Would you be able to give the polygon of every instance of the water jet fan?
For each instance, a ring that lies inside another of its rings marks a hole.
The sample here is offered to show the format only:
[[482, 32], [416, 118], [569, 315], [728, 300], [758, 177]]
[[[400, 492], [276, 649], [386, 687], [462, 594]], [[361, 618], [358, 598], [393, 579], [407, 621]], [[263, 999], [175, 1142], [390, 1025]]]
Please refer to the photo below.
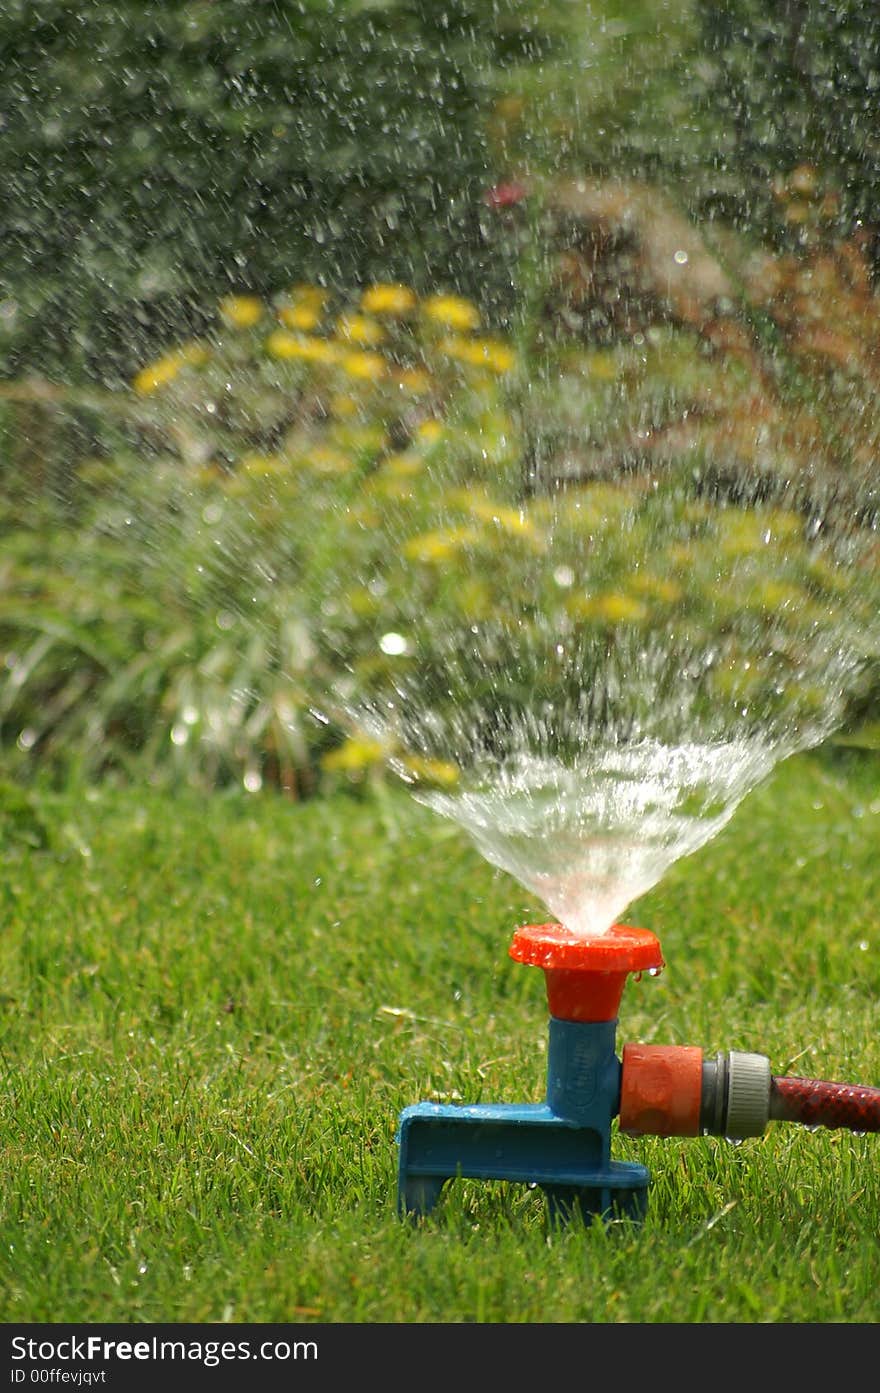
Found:
[[[464, 773], [452, 790], [415, 790], [418, 800], [464, 827], [488, 862], [510, 873], [540, 899], [554, 919], [517, 930], [509, 952], [516, 961], [544, 970], [549, 1011], [546, 1095], [543, 1103], [414, 1104], [400, 1115], [398, 1205], [401, 1214], [427, 1215], [446, 1183], [458, 1177], [519, 1182], [542, 1189], [554, 1217], [644, 1217], [650, 1176], [645, 1166], [612, 1157], [613, 1122], [627, 1135], [716, 1136], [737, 1140], [761, 1134], [770, 1121], [880, 1131], [880, 1090], [856, 1085], [773, 1076], [767, 1057], [732, 1049], [708, 1058], [699, 1047], [628, 1045], [616, 1052], [617, 1014], [627, 976], [660, 973], [665, 963], [655, 935], [619, 922], [622, 912], [659, 882], [670, 866], [703, 846], [725, 826], [748, 793], [786, 757], [820, 743], [839, 723], [849, 682], [859, 666], [858, 652], [841, 641], [842, 629], [832, 624], [803, 649], [809, 655], [757, 703], [738, 690], [726, 704], [713, 689], [721, 640], [706, 634], [699, 643], [639, 639], [636, 646], [619, 634], [599, 653], [587, 640], [563, 657], [559, 682], [533, 710], [504, 711], [500, 659], [492, 670], [496, 685], [469, 705], [464, 681], [455, 688], [458, 659], [450, 658], [444, 670], [461, 704], [441, 714], [414, 699], [401, 701], [409, 744], [452, 759]], [[512, 632], [509, 652], [496, 646], [527, 689], [548, 665], [517, 649]], [[495, 722], [480, 718], [491, 705]], [[416, 697], [402, 685], [399, 697]]]
[[[522, 531], [491, 552], [457, 553], [448, 585], [472, 583], [458, 604], [428, 623], [434, 593], [449, 597], [439, 575], [401, 570], [398, 589], [423, 584], [424, 613], [395, 618], [394, 633], [411, 637], [392, 672], [381, 666], [376, 689], [353, 706], [350, 723], [399, 756], [399, 769], [420, 802], [462, 826], [490, 864], [511, 874], [544, 904], [549, 922], [518, 929], [510, 954], [545, 972], [550, 1019], [546, 1098], [540, 1104], [414, 1105], [400, 1115], [398, 1199], [402, 1213], [427, 1214], [446, 1183], [457, 1176], [515, 1181], [542, 1188], [554, 1213], [643, 1215], [649, 1179], [646, 1168], [611, 1157], [612, 1122], [627, 1134], [753, 1136], [773, 1120], [877, 1131], [880, 1093], [859, 1086], [774, 1078], [765, 1057], [731, 1050], [710, 1059], [695, 1047], [615, 1047], [617, 1015], [627, 975], [661, 971], [661, 946], [650, 932], [621, 924], [621, 916], [677, 863], [717, 836], [749, 793], [789, 756], [818, 746], [843, 723], [878, 645], [874, 529], [816, 526], [793, 508], [743, 508], [690, 495], [686, 484], [670, 483], [605, 496], [588, 487], [522, 505]], [[418, 783], [424, 768], [449, 772], [441, 787]]]

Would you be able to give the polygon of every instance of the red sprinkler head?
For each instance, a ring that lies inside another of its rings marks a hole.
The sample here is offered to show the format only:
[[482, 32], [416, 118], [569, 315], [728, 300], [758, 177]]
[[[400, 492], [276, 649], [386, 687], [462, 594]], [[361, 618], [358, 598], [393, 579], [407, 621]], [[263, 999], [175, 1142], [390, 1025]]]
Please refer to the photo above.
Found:
[[551, 1016], [561, 1020], [587, 1022], [611, 1021], [616, 1018], [626, 978], [629, 973], [662, 969], [664, 964], [658, 939], [648, 930], [619, 924], [614, 925], [604, 934], [588, 939], [580, 938], [559, 922], [521, 927], [516, 930], [509, 952], [511, 957], [520, 962], [541, 967], [545, 973], [548, 1004]]

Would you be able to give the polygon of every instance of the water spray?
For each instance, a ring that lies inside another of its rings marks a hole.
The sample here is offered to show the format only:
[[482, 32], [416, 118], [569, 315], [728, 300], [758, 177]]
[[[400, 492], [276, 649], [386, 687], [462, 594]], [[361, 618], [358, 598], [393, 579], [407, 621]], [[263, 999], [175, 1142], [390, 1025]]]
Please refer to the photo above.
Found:
[[848, 1129], [856, 1133], [880, 1131], [880, 1088], [771, 1074], [770, 1060], [759, 1054], [728, 1050], [707, 1058], [699, 1047], [628, 1044], [616, 1055], [617, 1014], [628, 974], [658, 974], [664, 966], [659, 940], [648, 930], [617, 924], [605, 934], [589, 939], [579, 938], [557, 922], [518, 928], [509, 951], [512, 959], [544, 970], [549, 1016], [546, 1099], [540, 1103], [437, 1104], [424, 1102], [405, 1108], [399, 1119], [398, 1211], [417, 1218], [429, 1214], [446, 1183], [456, 1178], [518, 1182], [543, 1190], [552, 1219], [567, 1220], [578, 1212], [584, 1221], [621, 1217], [644, 1219], [651, 1173], [643, 1164], [612, 1159], [612, 1119], [623, 1134], [687, 1137], [710, 1134], [738, 1140], [761, 1135], [770, 1121]]

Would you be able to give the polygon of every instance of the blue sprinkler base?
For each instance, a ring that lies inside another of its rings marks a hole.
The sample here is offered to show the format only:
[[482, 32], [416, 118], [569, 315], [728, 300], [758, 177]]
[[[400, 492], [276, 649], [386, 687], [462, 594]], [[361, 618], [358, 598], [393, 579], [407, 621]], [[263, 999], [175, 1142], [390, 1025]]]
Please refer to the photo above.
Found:
[[611, 1121], [619, 1106], [620, 1063], [613, 1051], [616, 1021], [591, 1023], [561, 1021], [551, 1017], [546, 1099], [544, 1103], [456, 1105], [421, 1103], [403, 1109], [398, 1124], [399, 1159], [398, 1212], [403, 1216], [423, 1217], [432, 1210], [445, 1183], [456, 1178], [511, 1181], [542, 1189], [552, 1218], [567, 1220], [578, 1212], [584, 1222], [621, 1216], [641, 1221], [646, 1211], [649, 1172], [644, 1166], [610, 1159]]

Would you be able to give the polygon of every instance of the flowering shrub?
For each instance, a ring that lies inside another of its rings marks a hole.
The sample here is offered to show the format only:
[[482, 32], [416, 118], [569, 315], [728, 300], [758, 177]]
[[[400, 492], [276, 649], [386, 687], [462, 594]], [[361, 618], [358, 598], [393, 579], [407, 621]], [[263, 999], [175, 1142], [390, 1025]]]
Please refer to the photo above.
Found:
[[696, 496], [687, 472], [589, 482], [533, 497], [524, 481], [517, 348], [481, 323], [474, 304], [452, 292], [420, 297], [407, 285], [389, 282], [342, 298], [317, 285], [294, 285], [270, 301], [245, 294], [222, 299], [211, 332], [144, 365], [133, 378], [126, 438], [104, 457], [80, 462], [82, 521], [73, 545], [60, 543], [41, 589], [30, 583], [25, 535], [17, 578], [20, 622], [6, 636], [5, 725], [23, 758], [75, 749], [88, 769], [145, 760], [151, 771], [214, 784], [233, 778], [256, 790], [268, 779], [297, 794], [394, 772], [411, 782], [453, 787], [466, 752], [501, 751], [512, 724], [576, 709], [601, 723], [610, 663], [622, 683], [617, 700], [634, 724], [658, 722], [658, 688], [645, 678], [662, 669], [670, 721], [682, 721], [676, 693], [687, 690], [692, 717], [710, 731], [826, 721], [844, 672], [838, 655], [876, 642], [876, 565], [848, 539], [811, 535], [808, 518], [781, 506], [748, 506]]

